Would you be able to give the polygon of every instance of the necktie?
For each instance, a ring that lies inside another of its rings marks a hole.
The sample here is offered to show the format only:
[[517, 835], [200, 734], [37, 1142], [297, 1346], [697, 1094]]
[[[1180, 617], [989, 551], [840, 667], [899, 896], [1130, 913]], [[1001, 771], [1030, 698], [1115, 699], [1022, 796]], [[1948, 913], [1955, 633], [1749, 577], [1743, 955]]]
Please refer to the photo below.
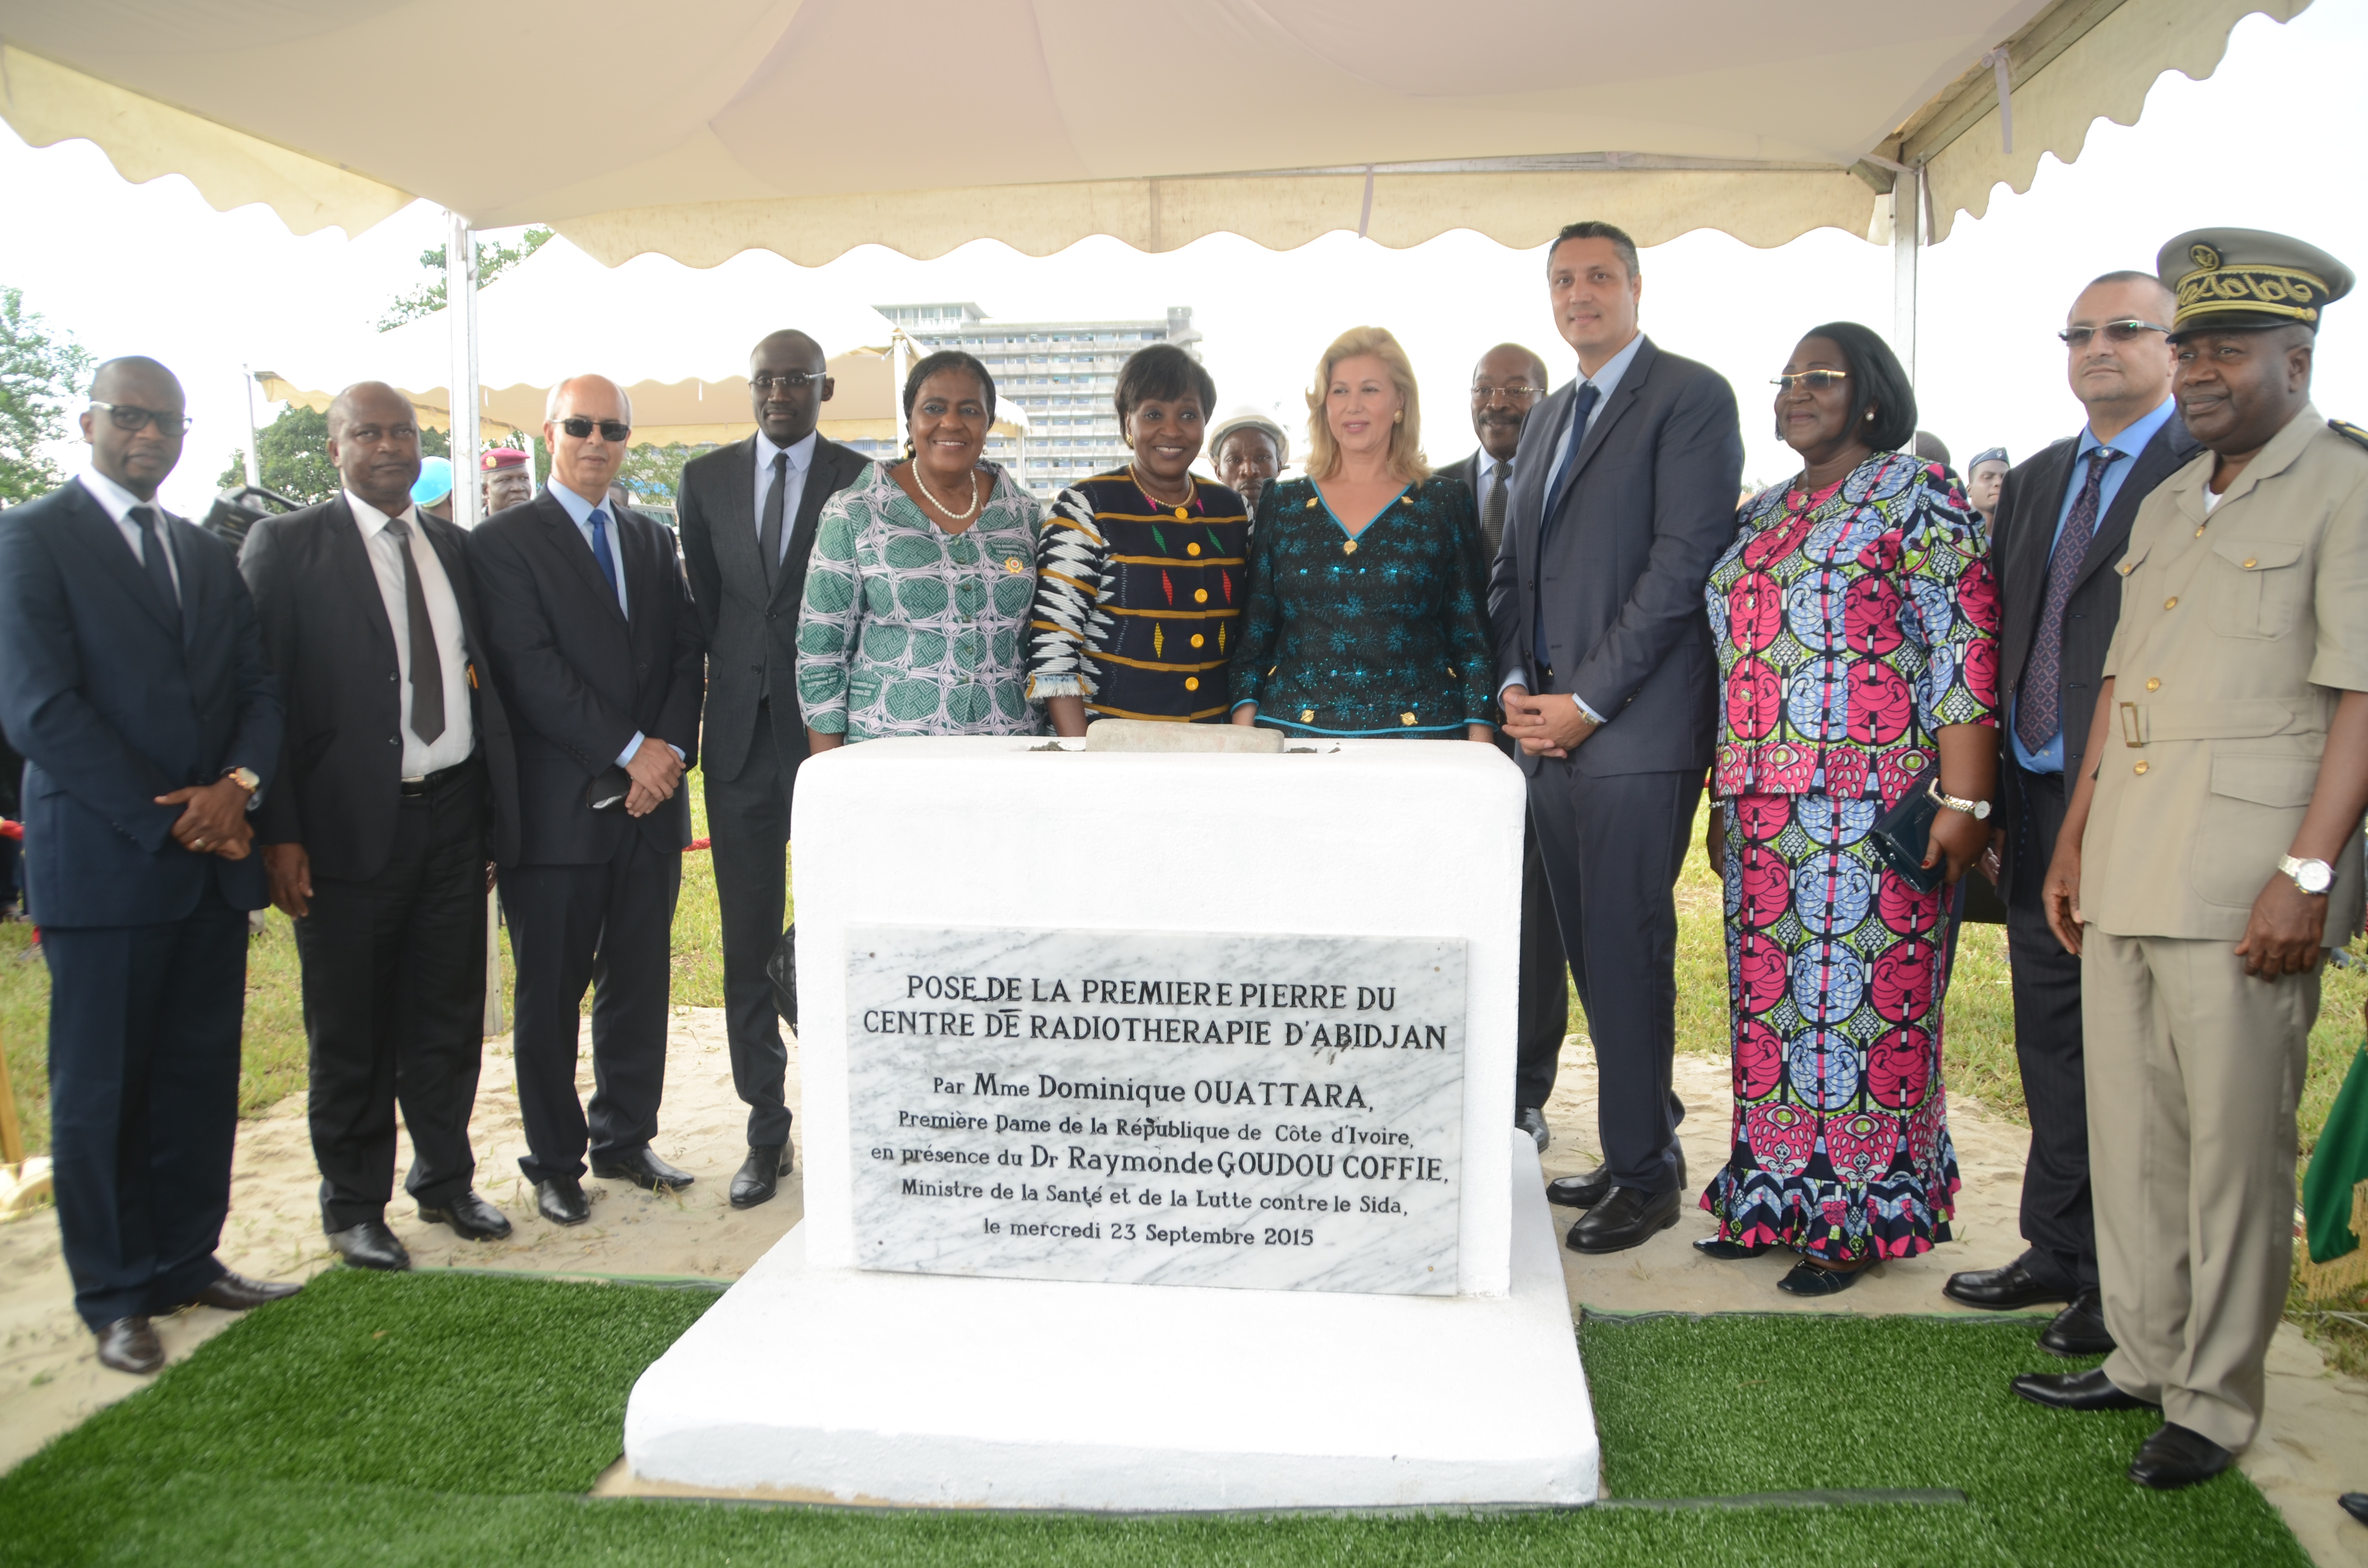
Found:
[[619, 593], [619, 575], [617, 564], [607, 533], [608, 518], [602, 510], [596, 508], [589, 515], [588, 523], [592, 532], [592, 545], [597, 562], [610, 586], [613, 597]]
[[[1540, 518], [1533, 600], [1532, 653], [1541, 663], [1548, 656], [1543, 614], [1543, 556], [1545, 545], [1554, 525], [1560, 504], [1586, 437], [1588, 416], [1600, 397], [1600, 390], [1590, 381], [1580, 383], [1573, 398], [1571, 418], [1560, 460], [1551, 478]], [[1547, 678], [1542, 671], [1531, 671], [1533, 681]]]
[[1487, 559], [1492, 562], [1500, 548], [1510, 474], [1510, 464], [1499, 460], [1491, 468], [1491, 486], [1482, 512], [1480, 525]]
[[788, 453], [777, 452], [771, 462], [772, 477], [764, 502], [759, 543], [765, 575], [769, 586], [775, 580], [780, 557], [785, 508]]
[[411, 689], [410, 729], [424, 743], [433, 743], [446, 731], [444, 680], [437, 635], [428, 609], [411, 546], [412, 529], [403, 518], [390, 518], [385, 531], [394, 539], [401, 564], [408, 629], [410, 686]]
[[165, 544], [154, 508], [142, 505], [131, 507], [126, 515], [136, 521], [143, 535], [142, 554], [146, 574], [169, 627], [177, 638], [183, 629], [178, 597], [165, 553]]
[[2061, 730], [2061, 683], [2063, 625], [2069, 596], [2079, 576], [2100, 517], [2102, 483], [2112, 464], [2123, 455], [2100, 445], [2088, 454], [2089, 467], [2083, 487], [2055, 544], [2049, 562], [2043, 614], [2019, 685], [2014, 731], [2027, 751], [2036, 754]]

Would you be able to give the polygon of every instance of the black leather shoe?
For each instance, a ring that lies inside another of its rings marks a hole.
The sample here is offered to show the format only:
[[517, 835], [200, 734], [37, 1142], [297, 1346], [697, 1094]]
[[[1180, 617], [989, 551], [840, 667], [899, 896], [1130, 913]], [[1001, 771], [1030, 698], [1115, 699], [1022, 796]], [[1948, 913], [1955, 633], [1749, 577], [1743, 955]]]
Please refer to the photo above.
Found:
[[727, 1199], [733, 1209], [748, 1209], [763, 1203], [777, 1196], [780, 1176], [790, 1173], [794, 1165], [791, 1146], [786, 1143], [776, 1148], [750, 1145], [746, 1158], [732, 1180]]
[[1721, 1261], [1740, 1261], [1758, 1256], [1753, 1250], [1733, 1241], [1713, 1237], [1698, 1239], [1691, 1244], [1695, 1251], [1703, 1256]]
[[[1608, 1165], [1601, 1165], [1584, 1176], [1555, 1178], [1547, 1185], [1547, 1195], [1550, 1204], [1590, 1210], [1602, 1201], [1613, 1186]], [[1681, 1149], [1678, 1155], [1678, 1186], [1680, 1192], [1689, 1186], [1684, 1154]]]
[[156, 1371], [165, 1364], [165, 1355], [149, 1318], [142, 1314], [112, 1321], [97, 1330], [97, 1359], [110, 1369], [132, 1374], [149, 1374]]
[[228, 1271], [192, 1298], [188, 1305], [203, 1305], [227, 1311], [240, 1312], [294, 1295], [302, 1288], [301, 1282], [269, 1283], [254, 1280], [233, 1272]]
[[1822, 1297], [1839, 1294], [1853, 1287], [1866, 1271], [1866, 1267], [1846, 1270], [1827, 1269], [1804, 1259], [1794, 1266], [1778, 1283], [1778, 1288], [1786, 1293], [1804, 1297]]
[[416, 1212], [423, 1222], [448, 1224], [461, 1239], [471, 1241], [495, 1241], [509, 1237], [513, 1225], [500, 1210], [471, 1190], [443, 1208], [420, 1207]]
[[2081, 1290], [2052, 1321], [2038, 1337], [2041, 1347], [2057, 1356], [2073, 1358], [2109, 1354], [2117, 1347], [2105, 1324], [2100, 1290], [2093, 1288]]
[[1546, 1151], [1551, 1142], [1551, 1134], [1540, 1108], [1518, 1108], [1515, 1126], [1532, 1136], [1541, 1155]]
[[579, 1182], [570, 1178], [550, 1178], [536, 1183], [538, 1212], [548, 1221], [560, 1226], [574, 1226], [587, 1222], [590, 1217], [589, 1204]]
[[2166, 1423], [2144, 1441], [2127, 1473], [2132, 1481], [2154, 1490], [2174, 1490], [2204, 1482], [2232, 1467], [2235, 1457], [2230, 1451], [2200, 1434], [2175, 1424]]
[[2368, 1492], [2354, 1492], [2341, 1494], [2338, 1500], [2340, 1506], [2353, 1518], [2364, 1526], [2368, 1526]]
[[1638, 1246], [1658, 1232], [1673, 1227], [1678, 1221], [1682, 1196], [1676, 1190], [1650, 1195], [1639, 1189], [1615, 1187], [1570, 1229], [1565, 1244], [1572, 1250], [1588, 1254], [1609, 1254]]
[[2123, 1392], [2100, 1369], [2077, 1373], [2023, 1374], [2011, 1381], [2012, 1391], [2024, 1399], [2055, 1409], [2080, 1412], [2160, 1408], [2157, 1404]]
[[386, 1271], [405, 1271], [412, 1266], [407, 1251], [381, 1220], [372, 1220], [328, 1234], [329, 1244], [351, 1266]]
[[695, 1179], [693, 1176], [667, 1164], [644, 1146], [608, 1160], [593, 1162], [591, 1175], [603, 1179], [626, 1179], [645, 1189], [655, 1190], [662, 1187], [677, 1191], [691, 1185]]
[[2019, 1260], [1999, 1267], [1951, 1274], [1942, 1288], [1944, 1296], [1962, 1304], [1984, 1310], [2000, 1311], [2014, 1310], [2042, 1303], [2071, 1301], [2077, 1292], [2047, 1284], [2030, 1273]]

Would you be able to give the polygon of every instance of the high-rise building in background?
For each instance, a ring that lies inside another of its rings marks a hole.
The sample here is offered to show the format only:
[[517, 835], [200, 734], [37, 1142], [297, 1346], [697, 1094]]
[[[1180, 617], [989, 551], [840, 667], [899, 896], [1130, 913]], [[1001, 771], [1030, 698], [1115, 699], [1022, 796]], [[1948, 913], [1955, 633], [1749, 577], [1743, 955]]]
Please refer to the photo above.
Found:
[[1130, 459], [1111, 402], [1118, 369], [1128, 357], [1148, 343], [1170, 342], [1198, 357], [1201, 335], [1191, 325], [1191, 306], [1169, 307], [1163, 319], [1049, 323], [991, 320], [973, 302], [875, 306], [926, 351], [958, 347], [977, 356], [994, 376], [998, 399], [1022, 406], [1030, 424], [1023, 455], [1016, 439], [998, 436], [989, 439], [987, 457], [1010, 468], [1025, 485], [1046, 498], [1075, 479], [1121, 467]]

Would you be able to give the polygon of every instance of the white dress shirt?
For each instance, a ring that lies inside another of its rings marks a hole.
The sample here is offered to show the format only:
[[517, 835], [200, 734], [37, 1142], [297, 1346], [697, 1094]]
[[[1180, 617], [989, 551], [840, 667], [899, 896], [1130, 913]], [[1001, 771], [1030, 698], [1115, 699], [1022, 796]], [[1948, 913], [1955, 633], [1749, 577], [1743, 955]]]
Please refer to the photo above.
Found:
[[[129, 545], [135, 559], [145, 566], [145, 530], [127, 515], [135, 506], [148, 506], [155, 516], [159, 540], [168, 541], [171, 530], [165, 526], [169, 516], [158, 501], [144, 501], [94, 468], [86, 468], [78, 477], [83, 486], [115, 523]], [[165, 553], [176, 600], [181, 597], [176, 556], [167, 542]]]
[[424, 742], [412, 731], [413, 695], [411, 631], [403, 574], [404, 542], [388, 529], [390, 517], [348, 490], [345, 494], [377, 581], [397, 653], [400, 699], [403, 778], [416, 778], [464, 763], [474, 749], [473, 724], [466, 674], [468, 658], [457, 597], [414, 505], [406, 504], [401, 517], [410, 529], [409, 552], [436, 637], [444, 696], [445, 728], [433, 743]]
[[753, 517], [757, 539], [761, 543], [766, 497], [772, 482], [772, 467], [776, 456], [786, 451], [789, 460], [784, 479], [783, 518], [780, 547], [782, 553], [774, 563], [776, 567], [786, 555], [802, 503], [803, 487], [817, 447], [818, 432], [809, 432], [807, 436], [786, 448], [778, 447], [759, 429], [755, 438], [756, 445]]

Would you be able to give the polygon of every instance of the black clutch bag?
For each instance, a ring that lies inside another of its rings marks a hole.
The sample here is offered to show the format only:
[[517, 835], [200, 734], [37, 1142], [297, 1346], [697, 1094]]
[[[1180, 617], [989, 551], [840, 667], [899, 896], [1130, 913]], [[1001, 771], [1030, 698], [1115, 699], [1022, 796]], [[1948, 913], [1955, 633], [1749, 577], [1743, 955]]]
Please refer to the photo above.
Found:
[[590, 780], [586, 792], [586, 801], [588, 807], [596, 812], [612, 809], [622, 803], [630, 793], [632, 779], [623, 767], [612, 766]]
[[1937, 761], [1917, 776], [1898, 802], [1878, 819], [1871, 832], [1873, 846], [1884, 864], [1918, 892], [1927, 892], [1941, 885], [1946, 875], [1946, 858], [1927, 869], [1922, 862], [1930, 848], [1930, 829], [1941, 807], [1932, 797], [1931, 788], [1940, 776]]

